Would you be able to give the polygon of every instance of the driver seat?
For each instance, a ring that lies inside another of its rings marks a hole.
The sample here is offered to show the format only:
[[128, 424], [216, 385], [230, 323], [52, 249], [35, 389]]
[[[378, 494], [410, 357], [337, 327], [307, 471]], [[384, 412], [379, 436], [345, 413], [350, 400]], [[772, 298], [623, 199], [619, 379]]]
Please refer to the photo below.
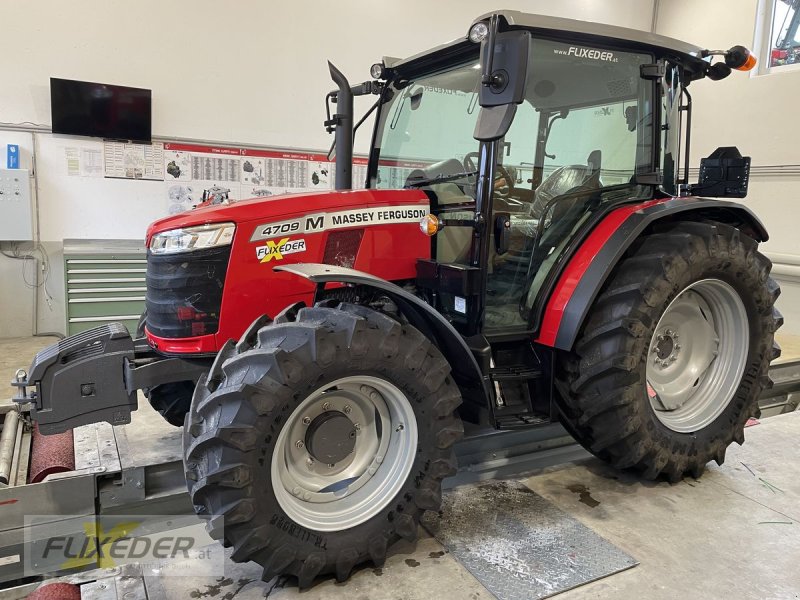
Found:
[[[543, 218], [549, 202], [559, 196], [567, 193], [576, 188], [585, 187], [595, 189], [600, 186], [601, 150], [594, 150], [587, 159], [587, 165], [569, 165], [561, 167], [552, 172], [536, 189], [530, 212], [530, 216], [536, 219]], [[555, 220], [573, 205], [577, 199], [557, 205], [548, 221]]]

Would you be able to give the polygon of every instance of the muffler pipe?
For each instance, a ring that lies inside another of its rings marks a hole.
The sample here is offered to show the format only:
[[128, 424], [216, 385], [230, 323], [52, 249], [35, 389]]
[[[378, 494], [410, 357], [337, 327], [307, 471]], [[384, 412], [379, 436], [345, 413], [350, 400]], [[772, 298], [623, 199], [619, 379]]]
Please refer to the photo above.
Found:
[[333, 118], [336, 123], [335, 138], [336, 163], [335, 168], [335, 186], [337, 190], [352, 190], [353, 123], [353, 94], [348, 81], [344, 74], [340, 71], [329, 61], [328, 63], [331, 77], [338, 88], [336, 95], [336, 112]]

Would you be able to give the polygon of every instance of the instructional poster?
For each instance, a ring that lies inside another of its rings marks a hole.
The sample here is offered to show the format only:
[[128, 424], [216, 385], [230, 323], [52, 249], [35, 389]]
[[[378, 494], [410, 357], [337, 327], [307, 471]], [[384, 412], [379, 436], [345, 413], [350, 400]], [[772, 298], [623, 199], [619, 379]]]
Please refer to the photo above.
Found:
[[165, 143], [163, 153], [163, 170], [165, 174], [167, 207], [171, 215], [193, 208], [203, 201], [203, 191], [215, 188], [226, 190], [230, 201], [284, 194], [333, 189], [332, 165], [324, 154], [231, 147], [221, 147], [179, 143]]
[[149, 144], [141, 144], [107, 141], [103, 145], [103, 161], [105, 177], [110, 178], [140, 179], [151, 180], [164, 180], [164, 144], [156, 142]]
[[[76, 146], [65, 148], [65, 162], [67, 173], [74, 176], [163, 181], [167, 214], [177, 214], [191, 209], [203, 202], [205, 192], [213, 190], [224, 195], [232, 202], [247, 199], [293, 193], [335, 190], [335, 162], [329, 161], [326, 154], [320, 153], [224, 146], [215, 146], [176, 142], [144, 144], [104, 141], [89, 149]], [[365, 157], [353, 157], [353, 189], [364, 188], [368, 162]], [[382, 160], [381, 173], [399, 172], [391, 179], [401, 181], [406, 169], [393, 166], [385, 167]]]
[[[231, 146], [216, 146], [177, 142], [141, 144], [110, 141], [72, 144], [64, 149], [64, 163], [66, 174], [77, 177], [101, 177], [118, 179], [163, 181], [166, 214], [177, 214], [194, 208], [204, 201], [204, 193], [213, 190], [232, 202], [285, 194], [335, 190], [335, 163], [322, 153], [272, 149], [260, 149]], [[424, 162], [380, 160], [377, 176], [382, 188], [402, 189], [411, 171], [427, 166]], [[360, 156], [352, 158], [352, 189], [364, 189], [368, 168], [368, 158]]]

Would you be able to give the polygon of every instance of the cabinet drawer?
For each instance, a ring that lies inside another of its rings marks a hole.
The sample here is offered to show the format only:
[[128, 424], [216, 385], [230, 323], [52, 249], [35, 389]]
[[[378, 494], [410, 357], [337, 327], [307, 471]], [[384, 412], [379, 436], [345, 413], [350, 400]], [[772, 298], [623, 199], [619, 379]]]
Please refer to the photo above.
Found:
[[90, 269], [84, 268], [74, 268], [69, 265], [66, 273], [68, 282], [71, 280], [92, 279], [135, 278], [144, 278], [146, 271], [146, 265], [142, 266], [136, 265], [127, 267], [123, 265], [118, 267]]
[[[65, 252], [64, 256], [67, 328], [69, 335], [103, 324], [116, 321], [122, 322], [134, 333], [139, 317], [145, 308], [146, 276], [147, 261], [144, 252], [118, 252], [110, 248], [108, 252], [97, 251], [89, 252]], [[117, 242], [92, 242], [97, 248], [112, 245]]]
[[129, 261], [137, 261], [146, 262], [146, 255], [143, 253], [130, 253], [86, 254], [83, 253], [79, 254], [65, 254], [65, 260], [67, 263], [82, 264], [105, 263], [111, 263]]
[[89, 283], [73, 284], [68, 287], [68, 295], [76, 297], [95, 297], [93, 296], [86, 296], [98, 294], [100, 298], [104, 295], [115, 294], [143, 293], [147, 290], [143, 282], [119, 283], [111, 283], [103, 282], [95, 284]]
[[69, 318], [120, 316], [139, 315], [143, 312], [144, 306], [144, 295], [139, 296], [128, 296], [109, 298], [78, 299], [72, 298], [68, 300], [68, 306]]

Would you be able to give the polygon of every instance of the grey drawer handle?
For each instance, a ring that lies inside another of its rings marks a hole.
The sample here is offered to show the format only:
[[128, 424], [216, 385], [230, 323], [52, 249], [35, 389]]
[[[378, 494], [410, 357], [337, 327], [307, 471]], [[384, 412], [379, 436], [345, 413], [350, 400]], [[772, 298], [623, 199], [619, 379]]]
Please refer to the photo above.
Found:
[[100, 283], [143, 283], [147, 280], [144, 278], [100, 278], [94, 279], [89, 278], [85, 279], [68, 279], [67, 284], [78, 283], [93, 283], [91, 284]]
[[146, 297], [142, 296], [136, 296], [132, 297], [123, 297], [101, 298], [85, 298], [69, 299], [67, 303], [94, 303], [117, 302], [140, 301], [144, 301]]
[[69, 323], [97, 322], [117, 321], [134, 320], [138, 320], [140, 317], [140, 315], [121, 315], [117, 316], [95, 317], [79, 317], [69, 318]]
[[90, 259], [67, 259], [67, 265], [78, 264], [96, 264], [100, 263], [123, 264], [146, 264], [146, 259], [98, 259], [94, 260]]
[[68, 269], [67, 274], [84, 274], [107, 273], [146, 273], [146, 269]]
[[77, 289], [69, 288], [67, 292], [70, 294], [104, 293], [117, 292], [146, 292], [146, 287], [116, 287], [114, 288], [85, 288]]

